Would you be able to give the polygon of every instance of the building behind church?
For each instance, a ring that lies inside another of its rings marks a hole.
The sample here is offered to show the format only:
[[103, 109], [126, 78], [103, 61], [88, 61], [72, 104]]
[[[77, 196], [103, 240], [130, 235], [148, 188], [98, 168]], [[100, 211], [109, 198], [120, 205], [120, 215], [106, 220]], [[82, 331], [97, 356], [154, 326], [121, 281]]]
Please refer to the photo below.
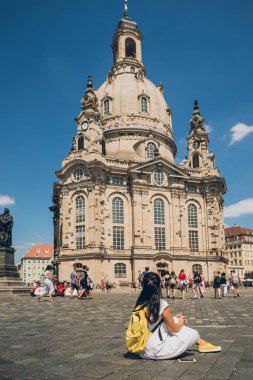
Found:
[[88, 77], [87, 88], [81, 100], [81, 111], [76, 118], [77, 128], [71, 150], [56, 173], [58, 180], [54, 185], [52, 206], [54, 225], [54, 254], [61, 281], [67, 279], [74, 263], [79, 261], [89, 266], [94, 281], [99, 282], [104, 279], [121, 284], [135, 282], [145, 266], [164, 275], [165, 270], [174, 270], [177, 274], [183, 267], [189, 276], [194, 269], [201, 271], [207, 279], [211, 279], [214, 270], [226, 270], [227, 261], [223, 253], [224, 246], [223, 195], [226, 191], [226, 184], [215, 165], [215, 155], [209, 152], [209, 137], [196, 99], [190, 123], [189, 133], [187, 137], [188, 155], [180, 165], [175, 163], [177, 148], [173, 139], [172, 116], [170, 108], [164, 98], [162, 84], [155, 85], [148, 78], [142, 59], [142, 35], [136, 22], [129, 18], [126, 6], [125, 12], [115, 31], [112, 43], [113, 63], [105, 81], [98, 89], [94, 88], [91, 76]]

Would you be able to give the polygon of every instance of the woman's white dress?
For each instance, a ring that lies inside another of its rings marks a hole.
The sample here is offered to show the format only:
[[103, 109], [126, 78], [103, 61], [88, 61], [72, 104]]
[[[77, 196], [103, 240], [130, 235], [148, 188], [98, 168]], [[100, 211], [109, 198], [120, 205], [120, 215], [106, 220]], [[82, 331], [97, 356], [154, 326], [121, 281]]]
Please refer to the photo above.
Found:
[[[159, 334], [159, 327], [148, 340], [144, 354], [141, 355], [142, 358], [149, 359], [154, 359], [158, 360], [165, 359], [171, 359], [176, 357], [180, 355], [188, 349], [199, 340], [199, 335], [197, 331], [186, 326], [185, 326], [178, 332], [174, 333], [170, 333], [167, 328], [165, 323], [163, 322], [160, 327], [160, 329], [162, 340], [160, 339]], [[152, 330], [161, 319], [162, 312], [168, 307], [168, 303], [165, 300], [161, 299], [159, 315], [159, 318], [157, 322], [153, 324], [149, 324], [149, 330]], [[178, 319], [174, 317], [176, 323]]]
[[46, 294], [53, 295], [54, 291], [54, 287], [52, 282], [48, 277], [48, 276], [50, 273], [49, 269], [48, 271], [47, 269], [44, 273], [44, 280], [43, 285], [44, 291], [44, 295]]

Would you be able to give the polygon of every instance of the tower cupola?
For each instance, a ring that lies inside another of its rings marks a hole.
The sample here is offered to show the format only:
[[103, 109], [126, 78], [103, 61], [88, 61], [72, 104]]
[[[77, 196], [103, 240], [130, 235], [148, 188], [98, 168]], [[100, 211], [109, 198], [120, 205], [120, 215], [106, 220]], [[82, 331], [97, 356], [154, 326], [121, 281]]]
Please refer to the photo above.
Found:
[[124, 9], [124, 16], [119, 22], [112, 41], [113, 59], [114, 64], [113, 68], [124, 65], [124, 70], [129, 70], [129, 65], [134, 70], [137, 68], [143, 68], [142, 59], [142, 47], [141, 45], [143, 37], [142, 33], [139, 30], [137, 22], [136, 22], [128, 17], [128, 7], [127, 0], [125, 0]]

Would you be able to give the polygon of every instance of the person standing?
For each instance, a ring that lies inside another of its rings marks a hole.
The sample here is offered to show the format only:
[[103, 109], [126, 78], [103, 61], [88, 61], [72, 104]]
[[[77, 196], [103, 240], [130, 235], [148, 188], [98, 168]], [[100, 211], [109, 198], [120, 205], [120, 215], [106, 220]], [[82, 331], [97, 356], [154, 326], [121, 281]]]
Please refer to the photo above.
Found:
[[217, 298], [221, 299], [221, 295], [220, 282], [220, 272], [218, 271], [219, 272], [214, 272], [213, 282], [213, 286], [215, 295], [215, 299]]
[[180, 298], [184, 300], [186, 289], [186, 273], [185, 275], [184, 270], [183, 268], [180, 272], [179, 276], [178, 277], [179, 283], [179, 287], [181, 294]]
[[239, 285], [241, 282], [240, 277], [239, 279], [239, 274], [234, 270], [233, 270], [231, 275], [232, 285], [233, 286], [234, 298], [239, 297], [239, 294], [238, 289]]
[[193, 298], [199, 298], [201, 297], [201, 293], [199, 287], [200, 283], [201, 285], [202, 280], [200, 274], [199, 275], [198, 271], [195, 271], [193, 276], [192, 289], [194, 296]]
[[221, 296], [224, 297], [225, 297], [226, 294], [227, 296], [227, 281], [226, 274], [224, 271], [221, 275], [220, 282], [221, 292]]
[[170, 290], [172, 294], [172, 298], [175, 299], [175, 293], [177, 281], [177, 277], [174, 271], [172, 271], [169, 278], [169, 282]]
[[171, 298], [169, 296], [169, 289], [170, 281], [169, 283], [170, 277], [169, 271], [167, 271], [165, 272], [164, 281], [164, 285], [166, 290], [166, 294], [167, 298]]
[[42, 294], [38, 296], [38, 300], [40, 301], [42, 297], [48, 294], [49, 296], [49, 302], [53, 302], [53, 301], [52, 297], [54, 292], [53, 277], [53, 267], [52, 265], [48, 265], [44, 273], [43, 288], [43, 292]]
[[72, 271], [70, 276], [71, 280], [71, 286], [70, 297], [73, 298], [74, 289], [75, 290], [76, 290], [78, 294], [80, 288], [79, 287], [77, 283], [78, 279], [77, 278], [77, 272], [78, 270], [76, 265], [74, 263], [73, 267], [73, 271]]
[[147, 266], [146, 265], [145, 269], [140, 276], [140, 281], [142, 287], [142, 282], [144, 277], [149, 271], [149, 267]]
[[81, 290], [79, 292], [78, 298], [81, 299], [84, 297], [86, 298], [88, 294], [88, 269], [86, 265], [83, 265], [82, 271], [80, 276], [80, 280]]

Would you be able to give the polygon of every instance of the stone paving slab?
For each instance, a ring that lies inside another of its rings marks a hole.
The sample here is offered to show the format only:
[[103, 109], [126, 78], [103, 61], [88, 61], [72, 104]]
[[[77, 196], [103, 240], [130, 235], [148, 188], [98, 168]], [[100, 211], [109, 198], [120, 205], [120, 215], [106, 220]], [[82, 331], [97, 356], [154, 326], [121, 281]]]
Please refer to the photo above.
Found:
[[40, 302], [31, 297], [9, 297], [0, 298], [0, 380], [8, 379], [15, 380], [82, 380], [96, 379], [115, 380], [161, 379], [165, 380], [218, 379], [253, 379], [253, 289], [241, 290], [241, 298], [234, 299], [231, 294], [221, 300], [213, 300], [213, 291], [207, 291], [204, 299], [192, 299], [192, 293], [188, 291], [186, 300], [168, 300], [174, 313], [183, 312], [188, 319], [188, 325], [198, 330], [202, 337], [222, 346], [222, 353], [200, 354], [193, 346], [187, 353], [187, 358], [194, 358], [196, 363], [188, 362], [181, 363], [176, 360], [157, 361], [125, 358], [126, 353], [124, 335], [138, 292], [113, 292], [109, 294], [96, 292], [93, 300], [83, 300], [64, 298], [57, 298], [54, 303]]

